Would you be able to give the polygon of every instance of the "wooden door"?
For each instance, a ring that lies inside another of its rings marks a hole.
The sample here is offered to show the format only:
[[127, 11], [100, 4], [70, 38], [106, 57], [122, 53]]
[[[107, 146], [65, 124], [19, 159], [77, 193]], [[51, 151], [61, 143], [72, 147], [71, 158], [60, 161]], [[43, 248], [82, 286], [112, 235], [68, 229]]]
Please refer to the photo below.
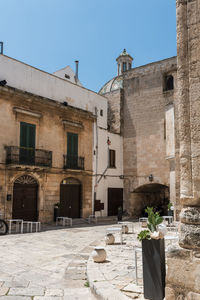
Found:
[[38, 214], [37, 211], [37, 192], [38, 188], [36, 184], [16, 184], [14, 185], [13, 196], [13, 211], [12, 215], [13, 219], [22, 219], [26, 221], [37, 221]]
[[80, 202], [81, 185], [75, 184], [61, 184], [60, 191], [60, 216], [74, 218], [80, 218], [81, 200]]
[[21, 122], [20, 125], [20, 163], [23, 164], [34, 165], [35, 159], [35, 125], [23, 122]]
[[118, 207], [121, 207], [123, 210], [123, 189], [121, 188], [108, 188], [108, 216], [117, 216], [118, 214]]

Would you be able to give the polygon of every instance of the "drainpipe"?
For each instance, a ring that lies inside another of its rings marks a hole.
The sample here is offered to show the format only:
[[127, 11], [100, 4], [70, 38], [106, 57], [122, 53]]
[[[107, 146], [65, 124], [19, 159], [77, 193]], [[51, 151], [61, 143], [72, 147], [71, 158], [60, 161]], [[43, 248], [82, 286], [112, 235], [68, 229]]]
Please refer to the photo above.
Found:
[[95, 112], [96, 120], [95, 124], [96, 128], [95, 126], [96, 143], [95, 147], [96, 163], [95, 178], [94, 196], [93, 210], [93, 214], [95, 214], [94, 208], [94, 204], [96, 199], [97, 188], [98, 182], [97, 182], [98, 166], [98, 133], [97, 118], [98, 118], [97, 111], [97, 107], [95, 107]]

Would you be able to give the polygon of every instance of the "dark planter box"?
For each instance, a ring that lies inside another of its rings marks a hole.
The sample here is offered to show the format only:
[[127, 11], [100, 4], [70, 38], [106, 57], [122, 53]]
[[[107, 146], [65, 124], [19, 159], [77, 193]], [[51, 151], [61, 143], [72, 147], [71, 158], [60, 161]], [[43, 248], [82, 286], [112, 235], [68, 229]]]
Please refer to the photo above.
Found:
[[168, 210], [168, 216], [173, 216], [173, 211], [172, 210]]
[[59, 217], [60, 212], [60, 208], [56, 207], [54, 207], [54, 222], [56, 222], [56, 218]]
[[122, 213], [118, 213], [118, 217], [117, 215], [118, 221], [122, 221]]
[[151, 239], [153, 240], [142, 240], [142, 250], [143, 270], [144, 292], [144, 297], [148, 299], [156, 300], [160, 300], [164, 299], [165, 295], [165, 276], [166, 272], [165, 265], [165, 248], [164, 239], [155, 240]]

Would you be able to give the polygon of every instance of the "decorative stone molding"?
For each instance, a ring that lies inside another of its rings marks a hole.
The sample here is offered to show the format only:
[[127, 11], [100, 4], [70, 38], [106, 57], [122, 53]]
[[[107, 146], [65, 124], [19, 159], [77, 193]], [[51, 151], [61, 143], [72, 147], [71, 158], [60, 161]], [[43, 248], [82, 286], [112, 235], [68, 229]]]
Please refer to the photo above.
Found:
[[13, 111], [16, 113], [24, 114], [29, 116], [37, 118], [41, 118], [42, 116], [42, 114], [38, 112], [35, 112], [23, 109], [24, 108], [13, 107]]
[[79, 128], [80, 129], [84, 129], [84, 127], [82, 123], [80, 122], [71, 121], [67, 120], [62, 120], [63, 125], [66, 127], [70, 126], [71, 127]]

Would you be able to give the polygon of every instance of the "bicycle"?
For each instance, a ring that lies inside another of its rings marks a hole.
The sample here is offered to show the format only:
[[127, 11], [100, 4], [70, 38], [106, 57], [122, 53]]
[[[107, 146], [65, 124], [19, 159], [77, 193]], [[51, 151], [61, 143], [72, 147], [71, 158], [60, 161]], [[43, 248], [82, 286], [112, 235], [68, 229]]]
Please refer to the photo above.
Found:
[[9, 230], [8, 225], [5, 220], [0, 219], [0, 235], [6, 235], [8, 232], [8, 228]]

